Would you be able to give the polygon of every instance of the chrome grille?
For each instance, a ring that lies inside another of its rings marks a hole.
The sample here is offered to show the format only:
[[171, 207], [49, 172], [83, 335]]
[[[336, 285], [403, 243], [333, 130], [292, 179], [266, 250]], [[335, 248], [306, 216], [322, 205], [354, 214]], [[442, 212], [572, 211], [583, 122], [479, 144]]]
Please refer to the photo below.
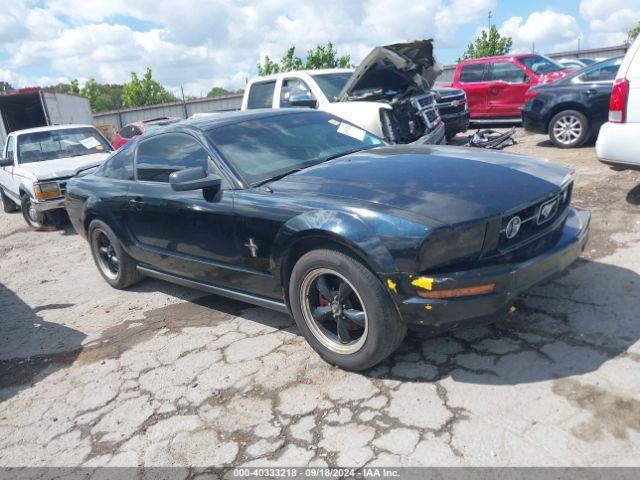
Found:
[[423, 94], [411, 98], [411, 103], [425, 123], [427, 128], [431, 129], [441, 121], [437, 108], [433, 94]]
[[[552, 197], [536, 203], [510, 215], [508, 215], [502, 218], [501, 230], [498, 244], [499, 248], [506, 248], [519, 245], [543, 232], [567, 211], [571, 198], [573, 184], [571, 183], [562, 189], [560, 193]], [[520, 219], [518, 232], [510, 239], [509, 225], [516, 216]]]

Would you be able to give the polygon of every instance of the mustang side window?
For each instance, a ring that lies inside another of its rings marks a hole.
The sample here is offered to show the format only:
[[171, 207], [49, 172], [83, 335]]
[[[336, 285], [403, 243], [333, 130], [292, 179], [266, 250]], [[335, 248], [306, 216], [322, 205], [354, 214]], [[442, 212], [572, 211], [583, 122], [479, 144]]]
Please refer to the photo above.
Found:
[[177, 133], [168, 133], [154, 137], [139, 144], [137, 156], [137, 177], [139, 181], [159, 182], [168, 183], [170, 174], [187, 168], [202, 167], [211, 172], [209, 155], [197, 141], [189, 135]]
[[275, 80], [271, 81], [254, 83], [250, 88], [247, 107], [250, 109], [267, 108], [271, 108], [272, 104], [275, 87]]
[[128, 180], [130, 181], [134, 179], [134, 153], [135, 149], [133, 144], [130, 142], [126, 144], [105, 162], [96, 173], [100, 176], [120, 180]]

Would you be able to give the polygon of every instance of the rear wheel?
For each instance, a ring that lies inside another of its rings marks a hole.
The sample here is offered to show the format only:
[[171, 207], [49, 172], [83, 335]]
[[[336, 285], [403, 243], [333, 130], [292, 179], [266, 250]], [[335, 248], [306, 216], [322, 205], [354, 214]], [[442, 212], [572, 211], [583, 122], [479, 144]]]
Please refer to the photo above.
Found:
[[293, 268], [289, 287], [290, 301], [297, 326], [311, 346], [328, 362], [349, 370], [362, 370], [374, 366], [393, 352], [405, 337], [407, 328], [401, 321], [390, 296], [377, 277], [360, 262], [349, 256], [335, 250], [314, 250], [301, 257]]
[[107, 282], [113, 287], [119, 289], [124, 289], [138, 282], [142, 279], [142, 275], [137, 271], [135, 262], [123, 249], [120, 242], [114, 233], [108, 225], [100, 220], [93, 220], [90, 225], [88, 231], [88, 236], [93, 258], [100, 273]]
[[10, 213], [16, 211], [19, 207], [6, 195], [2, 189], [0, 189], [0, 202], [2, 203], [3, 211], [6, 213]]
[[551, 120], [549, 126], [549, 133], [551, 141], [559, 148], [573, 148], [581, 146], [588, 140], [589, 132], [589, 122], [585, 115], [578, 111], [574, 110], [568, 110], [557, 113]]

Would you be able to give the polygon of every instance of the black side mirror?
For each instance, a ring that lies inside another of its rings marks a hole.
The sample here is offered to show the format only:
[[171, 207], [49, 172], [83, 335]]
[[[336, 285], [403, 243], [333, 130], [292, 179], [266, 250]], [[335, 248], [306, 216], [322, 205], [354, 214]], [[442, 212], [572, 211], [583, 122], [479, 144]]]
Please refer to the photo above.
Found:
[[222, 180], [219, 176], [207, 173], [204, 167], [194, 167], [171, 173], [169, 180], [172, 189], [176, 191], [185, 191], [202, 190], [207, 189], [211, 191], [218, 191], [221, 187]]
[[316, 99], [309, 95], [305, 93], [292, 93], [289, 97], [289, 105], [292, 107], [304, 107], [317, 108], [318, 103]]
[[0, 168], [3, 167], [10, 167], [14, 165], [14, 163], [12, 159], [3, 157], [1, 158], [0, 159]]

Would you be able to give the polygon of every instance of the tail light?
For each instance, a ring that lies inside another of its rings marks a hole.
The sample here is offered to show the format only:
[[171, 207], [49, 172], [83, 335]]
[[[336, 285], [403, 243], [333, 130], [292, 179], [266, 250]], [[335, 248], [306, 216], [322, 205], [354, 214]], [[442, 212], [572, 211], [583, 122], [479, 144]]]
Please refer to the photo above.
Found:
[[627, 99], [628, 101], [629, 84], [628, 80], [624, 78], [619, 78], [614, 83], [610, 99], [609, 116], [609, 121], [615, 123], [625, 123], [626, 121]]

